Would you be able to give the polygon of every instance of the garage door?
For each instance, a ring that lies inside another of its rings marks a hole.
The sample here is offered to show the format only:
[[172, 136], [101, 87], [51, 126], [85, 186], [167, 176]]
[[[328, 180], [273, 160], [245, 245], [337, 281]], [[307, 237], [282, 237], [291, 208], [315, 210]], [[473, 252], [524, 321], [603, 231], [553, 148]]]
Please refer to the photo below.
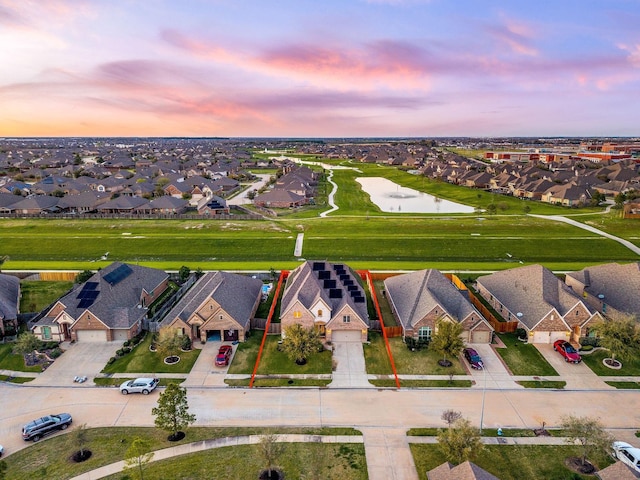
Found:
[[356, 342], [361, 343], [361, 330], [343, 330], [335, 331], [335, 329], [332, 333], [332, 341], [352, 342]]
[[112, 333], [112, 337], [114, 341], [120, 341], [124, 342], [124, 341], [128, 340], [128, 330], [113, 330]]
[[102, 330], [77, 330], [76, 333], [78, 342], [106, 342], [106, 331]]
[[549, 343], [554, 343], [555, 341], [560, 339], [569, 341], [569, 336], [567, 336], [565, 331], [560, 331], [562, 332], [551, 332]]
[[490, 343], [491, 337], [491, 331], [475, 330], [471, 332], [471, 343]]
[[554, 331], [550, 332], [546, 331], [544, 332], [535, 332], [533, 337], [529, 337], [530, 343], [538, 343], [551, 344], [559, 339], [568, 340], [569, 338], [564, 331]]

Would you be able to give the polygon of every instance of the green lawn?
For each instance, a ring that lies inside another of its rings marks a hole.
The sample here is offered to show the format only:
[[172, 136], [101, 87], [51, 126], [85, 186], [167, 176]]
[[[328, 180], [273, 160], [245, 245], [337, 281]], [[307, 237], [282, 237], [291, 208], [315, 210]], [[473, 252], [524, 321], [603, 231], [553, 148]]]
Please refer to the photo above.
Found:
[[[33, 444], [4, 458], [8, 466], [7, 477], [13, 480], [27, 480], [69, 478], [110, 463], [123, 460], [133, 438], [140, 437], [149, 441], [152, 451], [186, 443], [233, 436], [262, 434], [275, 431], [263, 428], [231, 428], [195, 427], [187, 429], [185, 439], [178, 442], [168, 442], [166, 432], [152, 428], [132, 427], [88, 428], [86, 448], [92, 451], [92, 457], [84, 463], [76, 463], [69, 461], [68, 457], [76, 448], [72, 441], [73, 430], [68, 433], [57, 435]], [[275, 433], [298, 433], [318, 435], [351, 435], [360, 433], [353, 429], [347, 428], [327, 429], [311, 428], [279, 428]], [[244, 450], [227, 449], [222, 456], [219, 450], [208, 451], [207, 465], [217, 457], [234, 462], [237, 455], [251, 464], [261, 458], [252, 451], [249, 455]], [[169, 474], [163, 478], [180, 478]], [[211, 478], [211, 470], [208, 477], [189, 477], [192, 478]], [[231, 477], [243, 480], [250, 477]], [[176, 462], [178, 458], [173, 458], [170, 462]], [[365, 476], [356, 478], [366, 478], [366, 466]], [[121, 479], [121, 475], [114, 478]]]
[[20, 312], [39, 312], [66, 293], [72, 288], [74, 282], [54, 281], [22, 281], [20, 285], [21, 292], [20, 307]]
[[637, 357], [631, 360], [621, 362], [623, 367], [617, 370], [606, 367], [602, 362], [605, 358], [610, 357], [610, 353], [607, 350], [601, 349], [592, 352], [592, 353], [582, 356], [584, 363], [588, 365], [594, 373], [600, 376], [640, 376], [640, 358]]
[[[255, 378], [253, 385], [255, 387], [324, 387], [331, 383], [332, 379], [317, 379], [313, 378], [309, 379], [303, 379], [297, 378], [293, 379], [279, 378]], [[250, 379], [228, 379], [224, 381], [228, 386], [242, 387], [248, 387], [250, 383]]]
[[[564, 461], [567, 457], [579, 455], [578, 447], [568, 446], [544, 445], [486, 445], [481, 454], [473, 461], [479, 466], [502, 480], [563, 480], [592, 479], [595, 477], [575, 474], [564, 466]], [[445, 462], [437, 444], [410, 444], [420, 480], [426, 480], [426, 472]]]
[[17, 384], [22, 384], [30, 382], [30, 381], [34, 380], [34, 377], [13, 377], [5, 375], [0, 375], [0, 381], [4, 381]]
[[566, 381], [552, 381], [534, 380], [532, 381], [517, 381], [516, 383], [520, 384], [526, 388], [544, 388], [559, 389], [563, 389], [566, 385]]
[[384, 325], [387, 327], [393, 326], [397, 326], [397, 323], [395, 317], [392, 312], [388, 299], [382, 295], [382, 291], [385, 289], [384, 284], [382, 280], [373, 281], [381, 313], [384, 320]]
[[640, 382], [627, 382], [623, 381], [619, 382], [615, 381], [607, 381], [605, 383], [618, 389], [640, 389]]
[[[400, 379], [401, 388], [467, 388], [472, 386], [474, 383], [470, 380], [408, 380]], [[379, 387], [396, 387], [395, 379], [375, 379], [368, 381], [373, 385]]]
[[[103, 386], [107, 387], [114, 386], [119, 386], [126, 381], [133, 380], [135, 377], [126, 378], [122, 377], [107, 377], [109, 378], [101, 377], [97, 377], [93, 379], [94, 383], [98, 386]], [[161, 378], [158, 385], [161, 387], [165, 387], [170, 384], [181, 384], [185, 380], [182, 378]]]
[[[531, 437], [535, 436], [533, 429], [526, 429], [506, 428], [502, 430], [502, 437]], [[412, 428], [407, 433], [408, 436], [437, 436], [441, 429], [435, 428]], [[497, 429], [485, 428], [484, 427], [482, 437], [497, 437]], [[443, 420], [443, 428], [447, 428]]]
[[165, 364], [160, 355], [156, 352], [152, 352], [148, 349], [151, 343], [151, 335], [147, 334], [144, 340], [129, 353], [119, 358], [114, 363], [105, 366], [101, 373], [146, 373], [150, 374], [159, 373], [189, 373], [201, 351], [200, 349], [195, 348], [188, 352], [179, 352], [180, 360], [177, 364], [169, 365]]
[[557, 376], [558, 374], [552, 366], [547, 362], [539, 351], [533, 345], [524, 343], [519, 341], [514, 333], [499, 334], [499, 336], [507, 348], [495, 348], [496, 352], [500, 355], [511, 371], [513, 375], [540, 376]]
[[14, 344], [12, 343], [2, 343], [0, 346], [0, 369], [25, 372], [41, 372], [42, 370], [41, 365], [30, 366], [26, 366], [22, 355], [13, 354], [12, 351]]
[[332, 352], [328, 350], [312, 354], [307, 360], [306, 365], [298, 365], [287, 357], [285, 353], [278, 351], [278, 342], [282, 338], [278, 335], [271, 335], [267, 337], [258, 369], [257, 374], [331, 374], [332, 370]]
[[236, 347], [236, 350], [231, 363], [228, 369], [228, 374], [252, 374], [257, 358], [258, 352], [264, 332], [259, 330], [254, 330], [244, 342], [240, 342]]

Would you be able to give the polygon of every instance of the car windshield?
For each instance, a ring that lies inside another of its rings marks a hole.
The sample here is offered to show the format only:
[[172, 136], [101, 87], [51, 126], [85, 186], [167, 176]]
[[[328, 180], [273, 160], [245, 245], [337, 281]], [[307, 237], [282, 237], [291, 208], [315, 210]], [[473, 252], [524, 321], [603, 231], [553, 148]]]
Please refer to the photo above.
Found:
[[576, 351], [570, 344], [566, 344], [565, 347], [566, 352], [569, 353], [576, 353]]

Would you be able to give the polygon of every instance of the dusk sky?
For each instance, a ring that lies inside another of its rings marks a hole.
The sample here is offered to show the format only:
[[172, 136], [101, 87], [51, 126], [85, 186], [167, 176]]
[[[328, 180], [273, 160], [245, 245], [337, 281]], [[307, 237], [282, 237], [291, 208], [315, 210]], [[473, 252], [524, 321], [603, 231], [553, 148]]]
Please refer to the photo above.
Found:
[[236, 136], [254, 137], [475, 136], [640, 136], [640, 0], [557, 0], [552, 2], [467, 0], [55, 0], [0, 0], [0, 136]]

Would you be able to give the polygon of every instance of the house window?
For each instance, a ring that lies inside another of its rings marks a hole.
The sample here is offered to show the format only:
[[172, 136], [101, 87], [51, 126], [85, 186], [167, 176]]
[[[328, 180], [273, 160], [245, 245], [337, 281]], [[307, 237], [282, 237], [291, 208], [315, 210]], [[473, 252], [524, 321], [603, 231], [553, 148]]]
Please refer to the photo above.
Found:
[[320, 308], [317, 313], [318, 318], [319, 317], [322, 317], [323, 316], [323, 312]]
[[294, 311], [293, 313], [293, 317], [296, 319], [298, 319], [302, 317], [301, 311]]
[[350, 315], [344, 315], [343, 318], [343, 323], [350, 323]]
[[575, 310], [577, 311], [575, 312], [577, 317], [579, 314], [579, 310]]
[[223, 315], [221, 315], [223, 314], [219, 315], [219, 319], [222, 320], [223, 320]]
[[418, 331], [418, 339], [420, 340], [424, 340], [431, 341], [432, 331], [431, 327], [421, 327]]
[[51, 328], [47, 326], [43, 326], [42, 329], [42, 334], [43, 340], [49, 340], [52, 338], [51, 335]]

